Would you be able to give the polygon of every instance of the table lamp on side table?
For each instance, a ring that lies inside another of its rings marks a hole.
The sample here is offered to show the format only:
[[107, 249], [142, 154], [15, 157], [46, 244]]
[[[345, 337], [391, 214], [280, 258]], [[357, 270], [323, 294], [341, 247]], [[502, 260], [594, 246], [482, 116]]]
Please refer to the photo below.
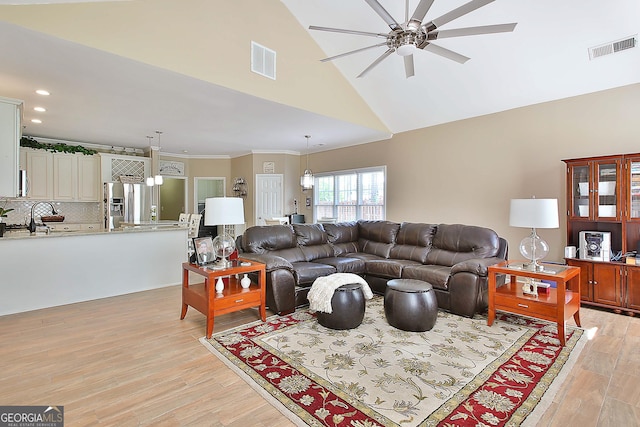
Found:
[[224, 226], [229, 225], [245, 224], [244, 211], [242, 198], [228, 197], [216, 197], [205, 199], [205, 209], [204, 226], [222, 225], [223, 231], [213, 241], [214, 251], [220, 259], [213, 268], [222, 269], [231, 267], [232, 263], [227, 259], [235, 250], [235, 239], [227, 233]]
[[557, 199], [539, 199], [533, 198], [529, 199], [512, 199], [510, 207], [510, 218], [509, 222], [510, 226], [519, 227], [531, 228], [531, 234], [523, 239], [520, 243], [519, 248], [521, 254], [531, 262], [523, 264], [523, 268], [530, 271], [543, 271], [544, 267], [537, 262], [549, 253], [549, 247], [547, 243], [537, 235], [536, 228], [559, 228], [558, 205]]

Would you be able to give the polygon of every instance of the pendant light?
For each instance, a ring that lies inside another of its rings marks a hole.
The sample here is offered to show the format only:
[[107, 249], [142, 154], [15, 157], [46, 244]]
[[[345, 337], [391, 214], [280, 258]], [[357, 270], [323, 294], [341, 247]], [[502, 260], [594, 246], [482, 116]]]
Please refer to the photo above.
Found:
[[[146, 178], [146, 184], [147, 186], [152, 187], [154, 184], [154, 178], [151, 176], [150, 176]], [[146, 136], [147, 140], [148, 138], [149, 152], [149, 156], [151, 157], [152, 148], [152, 144], [151, 141], [153, 138], [153, 136]]]
[[[154, 180], [155, 185], [162, 185], [163, 183], [163, 177], [160, 175], [155, 175]], [[158, 140], [158, 150], [161, 150], [160, 137], [163, 132], [159, 131], [156, 130], [155, 133], [157, 134]]]
[[308, 190], [313, 188], [314, 182], [313, 172], [309, 168], [309, 140], [311, 137], [311, 135], [305, 135], [307, 143], [306, 164], [306, 168], [301, 178], [300, 182], [303, 190]]

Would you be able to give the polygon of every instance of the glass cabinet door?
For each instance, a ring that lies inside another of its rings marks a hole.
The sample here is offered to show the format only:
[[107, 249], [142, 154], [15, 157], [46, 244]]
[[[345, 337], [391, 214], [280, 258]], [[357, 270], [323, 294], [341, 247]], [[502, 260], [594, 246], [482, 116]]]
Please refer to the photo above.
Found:
[[590, 200], [590, 184], [591, 180], [590, 171], [590, 166], [587, 162], [583, 164], [575, 164], [570, 166], [571, 188], [571, 217], [578, 218], [589, 218]]
[[619, 180], [619, 163], [615, 161], [605, 162], [599, 162], [595, 164], [596, 168], [595, 176], [597, 181], [594, 190], [596, 197], [594, 207], [596, 210], [596, 216], [601, 219], [616, 219], [620, 217], [619, 212], [619, 190], [618, 186]]
[[628, 186], [629, 184], [628, 197], [628, 219], [640, 219], [640, 158], [637, 159], [632, 159], [629, 163], [629, 179]]

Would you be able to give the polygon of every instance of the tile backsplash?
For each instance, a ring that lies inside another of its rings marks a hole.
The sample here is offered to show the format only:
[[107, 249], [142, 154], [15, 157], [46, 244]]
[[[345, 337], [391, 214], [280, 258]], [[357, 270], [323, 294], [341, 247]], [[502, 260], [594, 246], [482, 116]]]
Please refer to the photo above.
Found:
[[[22, 199], [13, 199], [6, 202], [6, 209], [13, 208], [14, 210], [8, 213], [6, 218], [3, 218], [3, 222], [10, 224], [28, 224], [30, 220], [32, 206], [37, 203], [42, 202], [35, 207], [34, 216], [38, 222], [40, 216], [52, 215], [50, 203], [53, 205], [57, 213], [65, 216], [64, 222], [69, 223], [101, 223], [101, 203], [97, 202], [55, 202]], [[1, 207], [4, 202], [0, 202]]]

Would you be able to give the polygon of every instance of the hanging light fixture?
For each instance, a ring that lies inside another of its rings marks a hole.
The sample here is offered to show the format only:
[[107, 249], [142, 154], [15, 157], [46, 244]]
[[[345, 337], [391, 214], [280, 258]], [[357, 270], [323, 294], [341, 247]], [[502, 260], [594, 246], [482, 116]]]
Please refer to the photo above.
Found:
[[[163, 183], [163, 177], [160, 175], [155, 175], [154, 180], [155, 185], [162, 185]], [[160, 141], [160, 137], [163, 132], [159, 131], [156, 130], [155, 133], [157, 134], [158, 138], [158, 150], [162, 149], [161, 148]]]
[[[146, 178], [146, 185], [150, 187], [152, 187], [154, 184], [154, 177], [150, 176]], [[146, 136], [147, 140], [148, 138], [149, 150], [149, 156], [151, 156], [152, 146], [151, 140], [153, 139], [153, 136]]]
[[313, 172], [309, 168], [309, 140], [311, 137], [311, 135], [305, 135], [307, 142], [306, 166], [304, 173], [301, 177], [300, 182], [303, 190], [308, 190], [313, 188], [314, 182]]

